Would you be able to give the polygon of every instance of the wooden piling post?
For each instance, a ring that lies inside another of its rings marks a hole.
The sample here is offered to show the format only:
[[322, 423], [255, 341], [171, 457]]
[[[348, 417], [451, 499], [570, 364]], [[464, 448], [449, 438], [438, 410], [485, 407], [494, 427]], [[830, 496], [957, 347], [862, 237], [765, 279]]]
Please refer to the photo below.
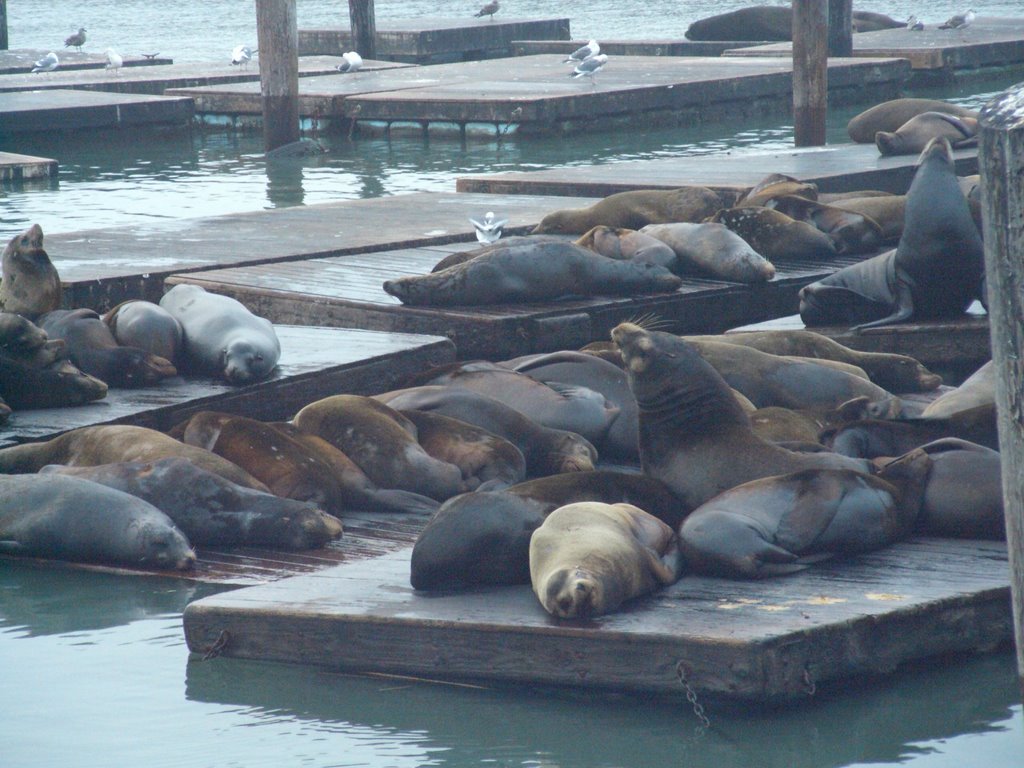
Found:
[[828, 56], [835, 57], [848, 57], [852, 55], [852, 0], [828, 0]]
[[373, 0], [348, 0], [349, 14], [353, 49], [366, 59], [376, 59], [375, 44], [376, 36], [374, 4]]
[[0, 50], [6, 50], [9, 48], [9, 44], [7, 20], [7, 0], [0, 0]]
[[982, 108], [980, 118], [979, 167], [981, 178], [985, 260], [991, 340], [996, 378], [995, 384], [1007, 535], [1019, 681], [1024, 701], [1024, 482], [1024, 390], [1024, 225], [1024, 86], [999, 94]]
[[827, 109], [827, 69], [828, 5], [818, 0], [793, 0], [792, 38], [793, 98], [793, 109], [795, 146], [820, 146], [825, 144], [825, 125]]
[[298, 81], [296, 0], [256, 0], [259, 69], [260, 73], [263, 116], [264, 145], [267, 152], [283, 145], [298, 141], [300, 134], [298, 100]]

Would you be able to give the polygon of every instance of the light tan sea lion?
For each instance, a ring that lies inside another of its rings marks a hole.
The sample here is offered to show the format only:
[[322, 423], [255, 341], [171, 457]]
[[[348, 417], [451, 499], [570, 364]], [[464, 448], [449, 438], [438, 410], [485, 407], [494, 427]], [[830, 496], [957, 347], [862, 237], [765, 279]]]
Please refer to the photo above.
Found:
[[57, 271], [43, 247], [43, 233], [39, 224], [33, 224], [30, 228], [12, 238], [8, 243], [0, 259], [0, 310], [19, 314], [33, 320], [40, 315], [59, 308], [62, 301], [62, 285]]
[[934, 138], [945, 138], [954, 149], [977, 144], [978, 120], [972, 117], [959, 117], [939, 112], [926, 112], [912, 118], [893, 132], [879, 131], [875, 136], [876, 145], [883, 156], [919, 154]]
[[701, 223], [670, 223], [647, 225], [640, 232], [656, 238], [672, 248], [676, 255], [677, 272], [682, 273], [695, 273], [745, 283], [756, 283], [771, 280], [775, 275], [775, 269], [770, 260], [760, 253], [739, 235], [720, 223], [705, 222]]
[[669, 190], [632, 190], [613, 194], [586, 208], [559, 210], [547, 215], [533, 231], [534, 234], [549, 234], [553, 233], [581, 235], [595, 226], [604, 225], [609, 227], [639, 230], [648, 224], [675, 222], [699, 222], [712, 215], [723, 206], [723, 201], [719, 194], [707, 188], [693, 186]]
[[575, 244], [607, 257], [617, 259], [634, 259], [654, 263], [676, 272], [676, 253], [665, 243], [645, 233], [630, 229], [609, 227], [605, 225], [598, 225], [576, 240]]
[[864, 111], [850, 120], [846, 129], [852, 141], [859, 143], [874, 143], [876, 132], [883, 131], [893, 132], [912, 118], [925, 112], [940, 112], [956, 116], [977, 118], [977, 111], [939, 100], [916, 98], [900, 98], [878, 104]]

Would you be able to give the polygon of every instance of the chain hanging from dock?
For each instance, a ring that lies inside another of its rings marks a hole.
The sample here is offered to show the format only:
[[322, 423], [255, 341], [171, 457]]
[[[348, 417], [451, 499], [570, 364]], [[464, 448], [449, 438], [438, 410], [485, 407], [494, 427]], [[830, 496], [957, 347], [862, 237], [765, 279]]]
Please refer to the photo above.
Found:
[[226, 630], [222, 630], [212, 645], [207, 650], [202, 657], [202, 661], [207, 661], [217, 657], [227, 646], [231, 638], [230, 633]]
[[703, 705], [699, 702], [696, 691], [690, 684], [686, 676], [686, 671], [684, 662], [680, 661], [676, 663], [676, 675], [679, 682], [684, 689], [687, 700], [692, 706], [694, 714], [700, 723], [695, 730], [696, 736], [703, 736], [710, 725], [710, 721], [705, 713]]

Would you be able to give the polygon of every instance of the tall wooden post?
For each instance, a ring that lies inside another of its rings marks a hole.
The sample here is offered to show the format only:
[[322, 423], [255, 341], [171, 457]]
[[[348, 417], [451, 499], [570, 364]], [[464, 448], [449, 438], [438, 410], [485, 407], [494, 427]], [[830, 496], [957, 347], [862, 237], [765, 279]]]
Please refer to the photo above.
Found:
[[7, 50], [9, 47], [9, 43], [7, 21], [7, 0], [0, 0], [0, 50]]
[[848, 57], [852, 55], [852, 0], [828, 0], [828, 56], [835, 57]]
[[795, 140], [795, 146], [820, 146], [825, 144], [827, 103], [827, 64], [828, 12], [827, 4], [818, 0], [793, 0], [792, 29], [793, 109]]
[[376, 59], [375, 43], [376, 39], [375, 14], [373, 0], [348, 0], [351, 35], [353, 48], [363, 59]]
[[256, 0], [256, 15], [258, 39], [258, 57], [260, 73], [263, 116], [264, 146], [267, 151], [298, 140], [300, 135], [298, 100], [298, 81], [296, 0]]
[[979, 163], [981, 178], [985, 261], [998, 419], [999, 444], [1002, 460], [1003, 495], [1005, 511], [1019, 680], [1024, 700], [1024, 482], [1024, 302], [1024, 142], [1024, 86], [1000, 95], [983, 107], [980, 118]]

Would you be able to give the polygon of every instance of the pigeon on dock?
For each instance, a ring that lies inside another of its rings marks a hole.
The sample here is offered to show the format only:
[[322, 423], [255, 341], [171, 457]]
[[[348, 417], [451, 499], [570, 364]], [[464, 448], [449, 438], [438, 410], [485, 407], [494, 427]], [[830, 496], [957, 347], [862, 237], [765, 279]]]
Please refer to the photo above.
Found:
[[486, 244], [496, 242], [502, 235], [502, 230], [505, 224], [507, 224], [507, 219], [495, 221], [495, 215], [493, 211], [488, 211], [485, 215], [483, 223], [471, 218], [468, 220], [474, 225], [476, 233], [476, 237], [479, 242]]
[[59, 65], [59, 60], [56, 53], [51, 51], [45, 56], [39, 60], [34, 62], [34, 66], [31, 72], [35, 73], [44, 72], [50, 72], [56, 69]]
[[255, 51], [250, 46], [244, 45], [238, 45], [232, 50], [231, 65], [247, 66], [249, 62], [250, 62]]
[[113, 48], [108, 48], [106, 51], [106, 62], [105, 69], [113, 70], [118, 76], [123, 65], [123, 59], [121, 55], [116, 52]]
[[491, 21], [493, 21], [493, 16], [500, 8], [498, 0], [491, 0], [478, 11], [474, 16], [477, 17], [489, 16]]
[[335, 68], [342, 73], [353, 73], [360, 69], [363, 63], [361, 56], [355, 51], [350, 51], [342, 54], [343, 62]]
[[571, 74], [572, 78], [589, 77], [593, 85], [596, 81], [594, 79], [597, 73], [604, 67], [608, 60], [608, 56], [604, 54], [599, 54], [586, 59], [576, 66]]
[[925, 27], [923, 22], [919, 21], [916, 15], [910, 15], [907, 20], [906, 29], [913, 31], [923, 31]]
[[596, 56], [600, 53], [600, 46], [596, 40], [590, 39], [588, 43], [572, 52], [567, 58], [563, 60], [563, 63], [573, 63], [578, 64], [591, 57]]
[[79, 28], [78, 32], [67, 37], [64, 42], [64, 47], [75, 47], [80, 53], [82, 45], [86, 42], [86, 28]]
[[976, 16], [972, 8], [961, 14], [955, 14], [938, 28], [940, 29], [965, 29], [975, 20]]

